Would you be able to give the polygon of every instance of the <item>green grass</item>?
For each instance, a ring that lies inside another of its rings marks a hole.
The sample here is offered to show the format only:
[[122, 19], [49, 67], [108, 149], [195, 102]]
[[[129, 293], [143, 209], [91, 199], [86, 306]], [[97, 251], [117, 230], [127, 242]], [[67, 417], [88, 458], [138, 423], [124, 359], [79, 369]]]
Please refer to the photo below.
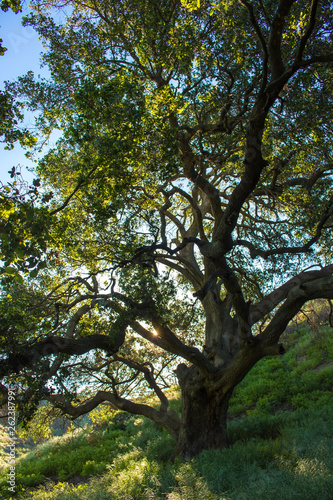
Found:
[[[190, 462], [168, 461], [174, 446], [173, 438], [147, 419], [131, 417], [124, 422], [121, 418], [107, 421], [104, 416], [104, 425], [98, 429], [91, 425], [75, 433], [51, 439], [18, 459], [16, 469], [16, 481], [19, 492], [18, 498], [47, 500], [93, 499], [142, 500], [154, 499], [181, 500], [250, 500], [254, 499], [305, 500], [331, 500], [333, 488], [333, 398], [332, 394], [333, 376], [333, 347], [331, 331], [328, 327], [314, 330], [304, 330], [289, 335], [285, 342], [289, 350], [284, 357], [266, 359], [257, 364], [235, 391], [230, 407], [229, 435], [232, 445], [228, 450], [204, 452]], [[4, 476], [0, 480], [0, 496], [10, 498]], [[179, 408], [179, 402], [175, 399], [172, 406]]]

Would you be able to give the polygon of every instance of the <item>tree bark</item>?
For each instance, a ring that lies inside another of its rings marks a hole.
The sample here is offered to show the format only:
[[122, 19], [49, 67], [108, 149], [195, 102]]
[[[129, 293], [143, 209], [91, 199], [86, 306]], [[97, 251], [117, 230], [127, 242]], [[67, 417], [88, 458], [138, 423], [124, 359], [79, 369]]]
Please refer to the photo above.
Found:
[[227, 432], [227, 413], [229, 401], [232, 394], [232, 389], [225, 394], [221, 391], [216, 391], [210, 390], [210, 384], [208, 380], [201, 377], [197, 369], [193, 366], [189, 368], [184, 365], [179, 365], [177, 373], [182, 393], [182, 410], [181, 423], [176, 448], [173, 455], [189, 459], [204, 450], [213, 449], [221, 449], [229, 447]]

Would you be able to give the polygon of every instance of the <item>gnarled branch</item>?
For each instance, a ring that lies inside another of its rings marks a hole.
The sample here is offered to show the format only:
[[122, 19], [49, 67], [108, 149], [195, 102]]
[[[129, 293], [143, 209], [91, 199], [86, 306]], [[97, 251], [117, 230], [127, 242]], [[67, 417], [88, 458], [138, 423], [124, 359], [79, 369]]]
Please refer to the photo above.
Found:
[[267, 295], [259, 302], [250, 306], [250, 321], [251, 326], [264, 317], [277, 307], [279, 303], [286, 299], [289, 292], [295, 287], [310, 283], [313, 281], [323, 278], [328, 279], [332, 276], [333, 270], [333, 265], [330, 265], [318, 270], [304, 271], [292, 278], [282, 285]]
[[166, 428], [175, 439], [177, 439], [180, 427], [180, 420], [177, 414], [174, 410], [157, 410], [147, 405], [133, 402], [107, 391], [98, 391], [94, 397], [78, 405], [73, 405], [62, 396], [60, 395], [51, 395], [46, 399], [49, 401], [55, 406], [71, 417], [74, 420], [80, 416], [88, 413], [105, 401], [112, 403], [118, 409], [137, 415], [142, 415], [152, 420], [156, 423]]

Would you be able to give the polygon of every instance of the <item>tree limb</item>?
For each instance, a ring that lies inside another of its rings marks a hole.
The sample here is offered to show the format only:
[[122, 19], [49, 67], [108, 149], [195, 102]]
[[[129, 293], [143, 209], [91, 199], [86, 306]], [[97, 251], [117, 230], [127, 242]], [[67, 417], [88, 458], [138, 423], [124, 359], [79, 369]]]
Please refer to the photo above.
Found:
[[[253, 7], [251, 3], [246, 0], [239, 0], [247, 9], [249, 13], [250, 19], [256, 33], [260, 41], [263, 51], [264, 55], [263, 66], [263, 76], [262, 80], [261, 91], [263, 91], [266, 85], [267, 81], [267, 75], [268, 53], [268, 48], [264, 37], [254, 13]], [[261, 6], [266, 17], [266, 12], [261, 2]]]
[[268, 50], [270, 65], [271, 63], [272, 75], [271, 80], [274, 81], [278, 79], [285, 71], [284, 63], [283, 63], [281, 51], [281, 46], [283, 31], [285, 20], [295, 0], [280, 0], [279, 5], [273, 20], [271, 27], [270, 35], [268, 45]]
[[274, 249], [268, 250], [263, 250], [255, 248], [254, 244], [246, 240], [239, 239], [234, 242], [234, 247], [239, 245], [247, 247], [249, 249], [251, 258], [254, 259], [257, 257], [262, 257], [264, 260], [273, 255], [279, 255], [288, 253], [291, 254], [298, 254], [302, 253], [311, 252], [311, 246], [315, 244], [319, 239], [321, 237], [324, 226], [328, 219], [332, 216], [333, 212], [332, 204], [333, 198], [331, 198], [328, 203], [328, 206], [320, 220], [318, 224], [314, 235], [308, 242], [301, 246], [297, 247], [282, 247]]
[[295, 61], [298, 62], [302, 60], [303, 55], [307, 42], [309, 39], [314, 29], [316, 20], [316, 15], [319, 3], [319, 0], [312, 0], [310, 16], [309, 17], [309, 22], [306, 30], [302, 38], [301, 39], [298, 51], [296, 56]]
[[151, 320], [158, 337], [162, 339], [168, 346], [168, 351], [178, 355], [182, 357], [195, 365], [204, 376], [214, 372], [216, 369], [208, 360], [197, 348], [185, 345], [178, 338], [168, 327], [163, 325], [158, 318], [156, 317]]
[[125, 340], [125, 333], [127, 326], [126, 322], [118, 332], [108, 335], [92, 335], [76, 339], [63, 337], [53, 336], [48, 337], [33, 344], [27, 343], [17, 346], [16, 352], [9, 354], [7, 358], [0, 361], [0, 373], [4, 375], [10, 372], [14, 372], [19, 373], [22, 368], [31, 366], [32, 364], [37, 363], [44, 357], [58, 354], [60, 353], [70, 355], [81, 355], [93, 349], [103, 349], [110, 355], [117, 352]]
[[145, 416], [152, 420], [156, 423], [166, 428], [175, 439], [177, 439], [180, 427], [180, 420], [176, 412], [172, 410], [167, 411], [157, 410], [147, 405], [136, 403], [118, 396], [108, 391], [98, 391], [94, 397], [78, 405], [74, 406], [61, 395], [51, 395], [46, 399], [49, 401], [55, 406], [71, 417], [74, 420], [80, 416], [88, 413], [91, 411], [103, 402], [108, 401], [121, 410], [126, 411], [132, 414]]
[[283, 303], [270, 322], [264, 331], [264, 332], [257, 336], [258, 340], [262, 342], [263, 345], [272, 345], [276, 344], [290, 321], [297, 313], [301, 308], [305, 302], [319, 298], [333, 299], [333, 273], [329, 276], [298, 284], [291, 288], [284, 303]]
[[307, 284], [307, 287], [313, 281], [320, 279], [330, 279], [333, 272], [333, 265], [329, 265], [319, 270], [308, 271], [304, 271], [289, 280], [278, 288], [267, 295], [259, 302], [250, 306], [250, 324], [252, 325], [264, 317], [277, 307], [279, 303], [286, 299], [289, 292], [295, 287], [299, 287]]
[[160, 411], [167, 411], [168, 406], [169, 402], [167, 398], [161, 389], [156, 382], [151, 369], [145, 364], [139, 363], [135, 361], [127, 359], [117, 355], [113, 355], [113, 360], [121, 362], [125, 364], [129, 367], [139, 371], [143, 373], [147, 381], [150, 388], [155, 392], [159, 399], [161, 403]]

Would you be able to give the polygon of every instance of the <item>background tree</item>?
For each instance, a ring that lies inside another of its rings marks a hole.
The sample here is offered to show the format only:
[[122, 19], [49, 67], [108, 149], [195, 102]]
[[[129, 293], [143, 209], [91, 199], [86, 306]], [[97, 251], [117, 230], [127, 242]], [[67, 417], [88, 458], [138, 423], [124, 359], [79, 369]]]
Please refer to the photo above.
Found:
[[[35, 28], [49, 49], [43, 59], [51, 70], [51, 80], [36, 81], [31, 73], [8, 87], [8, 92], [21, 97], [32, 110], [39, 110], [39, 137], [48, 137], [55, 128], [63, 132], [55, 147], [39, 162], [38, 171], [47, 194], [34, 202], [33, 222], [38, 224], [42, 242], [31, 232], [28, 236], [45, 264], [34, 267], [23, 283], [4, 279], [1, 376], [4, 384], [17, 384], [23, 418], [30, 418], [40, 399], [47, 399], [74, 419], [106, 401], [121, 409], [146, 416], [166, 428], [176, 440], [175, 453], [187, 457], [206, 449], [228, 446], [226, 423], [228, 403], [234, 389], [258, 360], [269, 355], [283, 355], [284, 347], [278, 342], [286, 327], [305, 302], [317, 298], [333, 298], [332, 232], [332, 111], [333, 15], [331, 2], [282, 0], [210, 2], [138, 0], [116, 1], [93, 1], [35, 3], [35, 11], [25, 22]], [[181, 390], [182, 416], [169, 409], [165, 389], [175, 381], [174, 369]], [[138, 399], [151, 390], [161, 402], [158, 409]], [[64, 8], [62, 25], [57, 25], [47, 8]], [[21, 275], [27, 254], [12, 260], [12, 267]]]

